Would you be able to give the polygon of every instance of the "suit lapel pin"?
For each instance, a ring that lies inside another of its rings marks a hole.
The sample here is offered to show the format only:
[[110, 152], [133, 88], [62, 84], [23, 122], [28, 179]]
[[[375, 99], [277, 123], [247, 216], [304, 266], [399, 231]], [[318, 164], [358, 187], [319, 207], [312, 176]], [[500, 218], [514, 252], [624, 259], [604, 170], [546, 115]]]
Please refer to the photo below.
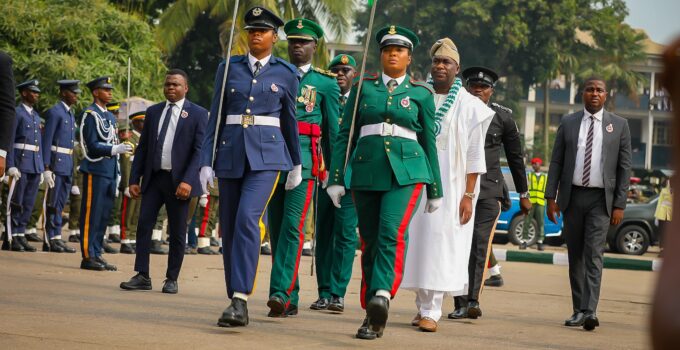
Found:
[[606, 131], [610, 133], [612, 133], [614, 129], [612, 123], [608, 124], [606, 127]]
[[410, 97], [406, 96], [408, 97], [403, 98], [400, 102], [401, 106], [405, 108], [408, 108], [410, 105]]
[[181, 113], [181, 117], [183, 118], [187, 118], [188, 116], [188, 112], [185, 110], [184, 109]]
[[272, 83], [271, 87], [271, 91], [274, 92], [278, 92], [279, 90], [277, 86], [275, 85], [277, 84]]

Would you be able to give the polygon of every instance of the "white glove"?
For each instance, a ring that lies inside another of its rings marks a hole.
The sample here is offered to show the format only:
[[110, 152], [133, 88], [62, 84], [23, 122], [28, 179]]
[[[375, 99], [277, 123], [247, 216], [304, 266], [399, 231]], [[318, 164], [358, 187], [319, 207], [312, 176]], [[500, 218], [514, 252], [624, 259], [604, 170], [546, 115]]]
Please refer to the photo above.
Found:
[[302, 181], [302, 174], [301, 176], [302, 168], [302, 164], [293, 166], [293, 169], [289, 172], [287, 176], [287, 180], [285, 184], [285, 190], [291, 190], [297, 187]]
[[131, 195], [129, 191], [129, 187], [126, 187], [124, 190], [124, 195], [129, 198], [131, 198]]
[[15, 180], [19, 180], [21, 178], [21, 174], [19, 170], [15, 167], [11, 167], [13, 168], [9, 168], [7, 172], [7, 176], [12, 177], [14, 177]]
[[340, 208], [341, 206], [340, 202], [341, 198], [341, 197], [345, 195], [345, 190], [344, 186], [338, 185], [330, 185], [326, 190], [333, 203], [335, 207]]
[[0, 182], [2, 182], [6, 184], [7, 183], [8, 183], [7, 177], [4, 173], [0, 178]]
[[44, 181], [45, 178], [43, 172], [42, 174], [41, 172], [40, 177], [39, 185], [42, 185]]
[[437, 198], [435, 199], [428, 199], [425, 206], [425, 213], [432, 213], [438, 209], [441, 205], [443, 200], [442, 198]]
[[322, 188], [322, 189], [326, 189], [328, 185], [328, 182], [329, 178], [327, 175], [326, 179], [323, 180], [321, 184]]
[[200, 182], [203, 193], [208, 193], [208, 185], [213, 188], [214, 184], [214, 180], [215, 174], [213, 170], [210, 166], [205, 166], [200, 169]]
[[111, 155], [114, 156], [119, 154], [130, 153], [132, 152], [132, 147], [128, 144], [117, 144], [119, 145], [114, 145], [111, 150]]
[[118, 196], [119, 198], [120, 192], [119, 190], [115, 190], [115, 195], [116, 199]]
[[43, 174], [44, 180], [46, 181], [49, 188], [54, 188], [55, 184], [55, 176], [53, 172], [49, 170], [46, 170]]
[[72, 186], [71, 189], [71, 194], [75, 196], [77, 196], [81, 194], [78, 186]]
[[207, 195], [202, 195], [200, 198], [198, 203], [200, 207], [205, 208], [208, 204], [208, 199]]

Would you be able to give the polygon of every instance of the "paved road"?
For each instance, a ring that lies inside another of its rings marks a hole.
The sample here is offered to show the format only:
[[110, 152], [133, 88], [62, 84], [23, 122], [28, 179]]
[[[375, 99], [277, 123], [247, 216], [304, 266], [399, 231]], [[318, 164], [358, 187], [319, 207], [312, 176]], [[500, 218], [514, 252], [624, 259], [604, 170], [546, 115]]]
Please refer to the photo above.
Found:
[[[119, 272], [92, 272], [78, 269], [79, 258], [76, 254], [18, 253], [1, 251], [0, 256], [0, 349], [156, 348], [183, 349], [191, 347], [203, 349], [345, 349], [355, 347], [395, 349], [649, 349], [647, 326], [652, 292], [656, 276], [653, 272], [605, 270], [599, 313], [602, 327], [593, 332], [563, 327], [563, 320], [571, 314], [567, 267], [524, 263], [505, 263], [502, 271], [507, 283], [503, 288], [487, 288], [482, 299], [483, 319], [459, 321], [442, 319], [438, 333], [422, 334], [408, 324], [415, 313], [412, 292], [402, 291], [392, 303], [385, 338], [374, 341], [361, 341], [353, 337], [363, 317], [357, 297], [360, 273], [356, 259], [344, 316], [306, 309], [315, 298], [315, 279], [309, 275], [310, 259], [304, 258], [301, 267], [301, 311], [298, 316], [285, 319], [267, 319], [266, 297], [271, 264], [268, 256], [262, 259], [258, 278], [259, 286], [250, 303], [251, 325], [246, 328], [221, 328], [216, 326], [217, 319], [227, 302], [220, 256], [187, 256], [179, 282], [180, 294], [168, 295], [160, 293], [164, 276], [165, 257], [152, 256], [153, 291], [145, 292], [120, 291], [118, 284], [132, 275], [133, 257], [128, 255], [106, 255], [109, 261], [118, 265]], [[445, 313], [452, 311], [452, 301], [446, 300]]]

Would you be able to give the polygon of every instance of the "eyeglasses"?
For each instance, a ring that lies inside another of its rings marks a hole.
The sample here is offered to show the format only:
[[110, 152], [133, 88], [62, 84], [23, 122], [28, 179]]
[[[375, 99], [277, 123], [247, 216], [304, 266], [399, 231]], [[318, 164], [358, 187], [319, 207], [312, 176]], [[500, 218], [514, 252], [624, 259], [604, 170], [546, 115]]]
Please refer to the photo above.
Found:
[[333, 67], [329, 70], [333, 73], [336, 74], [340, 72], [341, 72], [345, 75], [346, 75], [355, 69], [351, 68], [352, 67]]

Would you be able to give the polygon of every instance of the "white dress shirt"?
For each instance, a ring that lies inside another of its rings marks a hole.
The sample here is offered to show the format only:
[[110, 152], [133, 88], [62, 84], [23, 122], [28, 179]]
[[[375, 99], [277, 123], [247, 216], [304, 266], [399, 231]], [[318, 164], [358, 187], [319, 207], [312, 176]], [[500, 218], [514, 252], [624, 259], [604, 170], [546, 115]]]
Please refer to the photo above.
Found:
[[70, 106], [63, 101], [61, 101], [61, 102], [66, 109], [66, 110], [70, 112]]
[[[161, 159], [161, 169], [169, 171], [172, 169], [171, 156], [172, 149], [176, 128], [185, 99], [184, 98], [174, 103], [171, 118], [169, 122], [162, 148]], [[166, 100], [166, 105], [163, 110], [158, 126], [158, 136], [160, 135], [161, 129], [169, 106], [172, 102]]]
[[271, 57], [271, 54], [259, 60], [253, 56], [249, 53], [248, 54], [249, 66], [251, 70], [251, 72], [255, 73], [255, 63], [259, 61], [261, 65], [261, 68], [265, 66], [269, 61]]
[[572, 184], [578, 186], [583, 186], [583, 175], [584, 163], [588, 131], [591, 121], [590, 116], [594, 115], [594, 129], [591, 159], [590, 179], [588, 187], [604, 188], [604, 181], [602, 167], [602, 146], [603, 140], [602, 123], [604, 108], [593, 114], [584, 109], [584, 115], [582, 120], [580, 126], [574, 172], [573, 177]]
[[300, 72], [302, 76], [307, 73], [311, 68], [312, 64], [310, 63], [309, 63], [302, 66], [297, 67], [298, 72]]
[[33, 109], [33, 108], [27, 105], [22, 103], [22, 105], [24, 108], [29, 114], [30, 115], [32, 115]]
[[393, 78], [387, 75], [383, 72], [382, 75], [382, 80], [385, 86], [387, 87], [388, 82], [393, 79], [395, 79], [396, 80], [398, 84], [397, 86], [401, 85], [402, 83], [405, 79], [406, 75], [404, 75], [398, 78]]

